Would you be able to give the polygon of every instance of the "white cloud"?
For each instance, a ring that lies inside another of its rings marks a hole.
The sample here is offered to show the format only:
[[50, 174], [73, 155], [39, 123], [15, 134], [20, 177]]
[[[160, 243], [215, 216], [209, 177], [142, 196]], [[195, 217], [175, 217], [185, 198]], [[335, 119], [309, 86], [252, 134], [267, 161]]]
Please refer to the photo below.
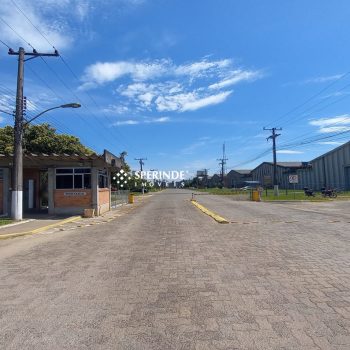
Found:
[[318, 142], [318, 144], [323, 145], [340, 145], [344, 143], [345, 142], [333, 141], [321, 141], [323, 142]]
[[[38, 50], [52, 50], [51, 42], [59, 51], [73, 46], [73, 43], [81, 36], [86, 40], [91, 37], [92, 31], [89, 30], [89, 22], [92, 13], [96, 16], [102, 13], [105, 17], [111, 13], [110, 8], [111, 6], [119, 10], [127, 8], [132, 8], [142, 4], [145, 0], [116, 0], [112, 1], [108, 0], [99, 1], [93, 0], [16, 0], [19, 9], [15, 6], [11, 0], [1, 0], [0, 11], [0, 16], [21, 36], [25, 39], [25, 42], [4, 23], [0, 20], [0, 30], [2, 34], [2, 39], [6, 41], [9, 45], [16, 47], [20, 45], [28, 49], [28, 42]], [[50, 43], [34, 28], [37, 27], [44, 35]], [[33, 25], [24, 17], [27, 16]]]
[[[20, 8], [30, 20], [34, 24], [32, 25], [25, 17], [13, 4], [10, 0], [2, 0], [0, 8], [0, 16], [10, 25], [8, 26], [0, 20], [0, 30], [9, 45], [24, 45], [28, 42], [37, 49], [53, 49], [48, 43], [34, 27], [35, 25], [45, 36], [45, 37], [59, 49], [67, 48], [73, 41], [69, 24], [60, 14], [64, 14], [73, 13], [72, 8], [69, 6], [68, 1], [56, 2], [39, 1], [21, 0], [16, 2]], [[15, 29], [16, 32], [26, 40], [25, 43], [9, 26]], [[55, 21], [50, 17], [56, 12]]]
[[[87, 67], [83, 75], [81, 89], [86, 89], [121, 80], [124, 82], [115, 90], [121, 97], [126, 99], [126, 105], [139, 111], [146, 110], [150, 111], [155, 110], [161, 112], [166, 111], [179, 112], [192, 111], [212, 105], [222, 103], [232, 94], [233, 90], [225, 90], [226, 87], [245, 81], [252, 81], [262, 77], [262, 72], [240, 69], [234, 69], [232, 59], [211, 60], [205, 58], [200, 60], [178, 65], [169, 59], [164, 59], [141, 61], [130, 61], [98, 62]], [[217, 89], [217, 93], [212, 92]]]
[[348, 131], [350, 130], [350, 126], [333, 126], [331, 127], [323, 127], [319, 129], [319, 132], [324, 133], [330, 133]]
[[277, 153], [282, 154], [300, 154], [305, 153], [301, 151], [289, 150], [277, 150]]
[[124, 114], [128, 113], [130, 111], [128, 107], [123, 105], [111, 105], [103, 109], [103, 111], [104, 113], [117, 114], [117, 115]]
[[163, 123], [171, 121], [169, 117], [160, 117], [158, 118], [152, 118], [145, 121], [145, 123]]
[[[0, 115], [0, 123], [3, 123], [5, 120], [5, 118]], [[0, 113], [1, 113], [1, 112], [0, 111]]]
[[211, 61], [204, 59], [197, 62], [193, 62], [188, 64], [180, 65], [174, 69], [175, 74], [180, 75], [185, 75], [197, 78], [204, 75], [206, 76], [222, 70], [222, 69], [226, 68], [232, 64], [232, 60], [228, 59], [219, 60], [215, 61]]
[[139, 124], [139, 121], [135, 120], [127, 120], [123, 121], [118, 121], [113, 124], [114, 125], [118, 126], [127, 125], [135, 125]]
[[208, 87], [211, 89], [220, 89], [225, 88], [229, 86], [231, 86], [243, 81], [252, 81], [257, 79], [261, 77], [262, 76], [261, 72], [257, 71], [244, 71], [239, 69], [239, 70], [232, 71], [230, 76], [224, 79], [219, 82], [212, 84]]
[[319, 127], [319, 132], [322, 133], [329, 133], [346, 131], [350, 130], [350, 115], [348, 114], [343, 114], [345, 115], [341, 115], [333, 117], [323, 118], [311, 120], [309, 123], [310, 125]]
[[137, 120], [135, 119], [124, 120], [120, 120], [114, 123], [113, 125], [116, 126], [134, 125], [145, 124], [158, 124], [170, 122], [172, 120], [168, 117], [162, 117], [154, 118], [148, 117], [144, 117], [142, 118]]
[[181, 94], [165, 96], [159, 96], [155, 101], [158, 111], [182, 111], [180, 112], [189, 111], [193, 111], [210, 105], [214, 105], [223, 102], [233, 91], [228, 91], [222, 92], [218, 94], [200, 97], [197, 91], [192, 92]]
[[98, 62], [88, 67], [85, 71], [85, 75], [83, 79], [87, 82], [93, 83], [102, 84], [113, 81], [122, 77], [126, 75], [130, 75], [132, 79], [138, 81], [142, 81], [158, 77], [166, 72], [167, 61], [157, 61], [148, 63], [144, 62], [136, 63], [124, 61], [116, 62]]
[[334, 81], [339, 79], [344, 75], [342, 74], [337, 74], [335, 75], [325, 76], [321, 76], [308, 79], [304, 80], [303, 83], [322, 83]]

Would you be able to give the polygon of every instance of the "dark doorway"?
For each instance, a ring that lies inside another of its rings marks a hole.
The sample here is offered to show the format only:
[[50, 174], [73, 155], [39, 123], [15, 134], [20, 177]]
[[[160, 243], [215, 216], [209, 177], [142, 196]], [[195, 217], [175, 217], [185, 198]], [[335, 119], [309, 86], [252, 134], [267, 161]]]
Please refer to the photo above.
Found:
[[40, 181], [39, 188], [39, 200], [40, 210], [48, 210], [48, 171], [46, 170], [41, 170], [39, 176]]

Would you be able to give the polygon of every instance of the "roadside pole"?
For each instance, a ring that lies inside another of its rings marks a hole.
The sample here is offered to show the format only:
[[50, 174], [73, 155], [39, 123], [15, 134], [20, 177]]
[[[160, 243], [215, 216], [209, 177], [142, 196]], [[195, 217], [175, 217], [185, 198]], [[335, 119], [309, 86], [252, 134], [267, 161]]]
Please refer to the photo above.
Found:
[[[23, 216], [23, 148], [22, 144], [23, 140], [23, 127], [24, 123], [23, 106], [24, 66], [24, 62], [31, 59], [42, 56], [59, 56], [57, 49], [53, 54], [47, 53], [40, 53], [33, 49], [33, 52], [25, 52], [24, 48], [21, 46], [17, 52], [10, 48], [7, 54], [18, 56], [17, 90], [16, 91], [16, 106], [14, 130], [14, 145], [13, 156], [12, 179], [11, 210], [11, 218], [17, 221], [22, 220]], [[31, 56], [31, 57], [25, 60], [25, 56]]]
[[12, 186], [11, 215], [14, 220], [22, 220], [22, 212], [23, 190], [23, 149], [22, 145], [23, 137], [23, 96], [24, 62], [24, 57], [25, 51], [21, 46], [18, 52], [18, 69], [17, 80], [16, 103], [15, 121], [14, 130], [14, 148], [12, 176], [13, 180]]

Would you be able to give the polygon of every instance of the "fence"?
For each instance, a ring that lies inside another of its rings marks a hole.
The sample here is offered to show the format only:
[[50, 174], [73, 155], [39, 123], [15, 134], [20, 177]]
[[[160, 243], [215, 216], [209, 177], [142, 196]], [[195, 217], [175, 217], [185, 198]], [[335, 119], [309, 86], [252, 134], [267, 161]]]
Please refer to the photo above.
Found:
[[128, 203], [128, 199], [129, 191], [127, 190], [120, 190], [116, 191], [111, 191], [111, 208], [114, 209], [120, 205], [127, 203]]

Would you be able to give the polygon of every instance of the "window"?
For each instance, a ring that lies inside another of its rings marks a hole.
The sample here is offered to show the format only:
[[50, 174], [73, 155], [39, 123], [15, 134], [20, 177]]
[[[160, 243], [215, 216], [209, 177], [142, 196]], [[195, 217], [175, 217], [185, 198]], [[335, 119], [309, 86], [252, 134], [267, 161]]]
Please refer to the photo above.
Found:
[[91, 189], [91, 168], [77, 168], [75, 169], [71, 168], [57, 168], [56, 171], [56, 189]]
[[100, 170], [99, 173], [99, 178], [98, 185], [99, 183], [99, 188], [107, 188], [108, 186], [108, 182], [107, 171], [105, 170]]

